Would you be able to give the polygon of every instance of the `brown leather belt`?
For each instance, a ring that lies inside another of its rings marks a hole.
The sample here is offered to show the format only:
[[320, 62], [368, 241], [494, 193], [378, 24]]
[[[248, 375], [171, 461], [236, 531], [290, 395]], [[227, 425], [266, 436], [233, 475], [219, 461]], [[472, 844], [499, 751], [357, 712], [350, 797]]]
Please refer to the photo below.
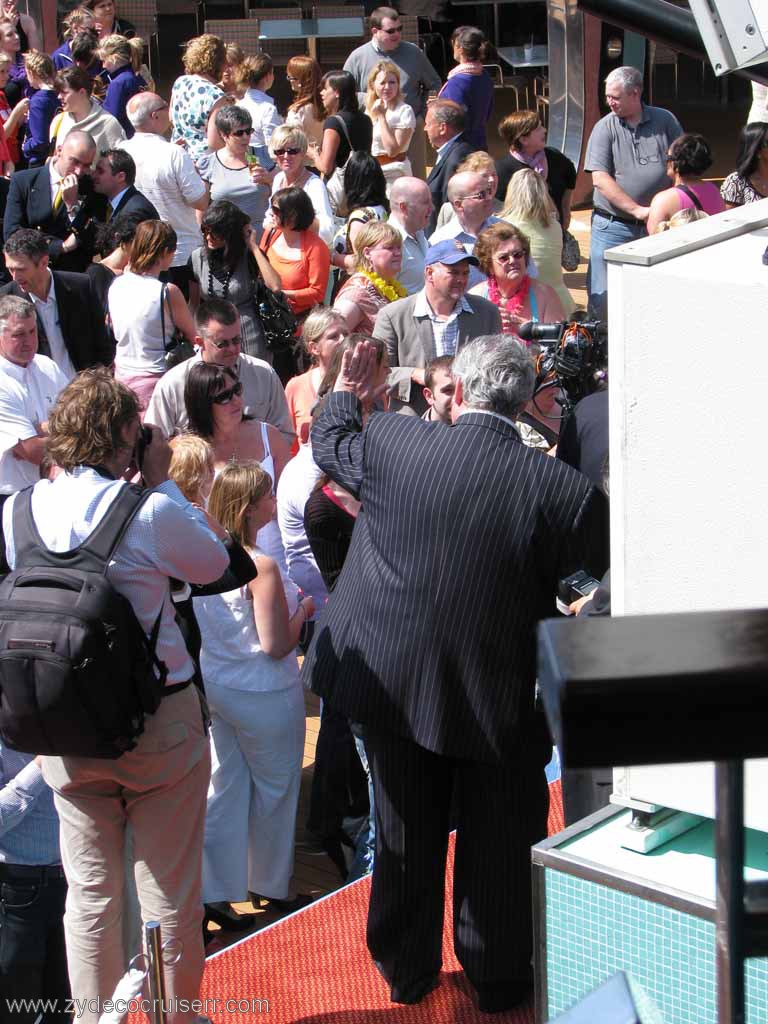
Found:
[[393, 163], [402, 162], [407, 158], [407, 153], [403, 153], [393, 156], [389, 156], [385, 154], [377, 155], [376, 159], [380, 166], [385, 166]]

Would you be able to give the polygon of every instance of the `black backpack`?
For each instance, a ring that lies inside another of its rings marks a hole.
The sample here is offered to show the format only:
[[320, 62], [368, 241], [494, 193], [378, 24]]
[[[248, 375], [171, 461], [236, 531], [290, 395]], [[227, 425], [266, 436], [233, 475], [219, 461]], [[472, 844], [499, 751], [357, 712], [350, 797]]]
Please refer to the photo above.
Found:
[[45, 548], [31, 515], [31, 487], [18, 493], [13, 506], [13, 525], [16, 567], [0, 584], [0, 738], [10, 748], [27, 753], [115, 759], [134, 747], [143, 731], [145, 715], [156, 712], [162, 697], [187, 685], [164, 686], [168, 669], [155, 655], [162, 610], [148, 639], [127, 599], [114, 588], [105, 575], [109, 561], [138, 510], [151, 492], [126, 484], [97, 527], [78, 548], [58, 554]]

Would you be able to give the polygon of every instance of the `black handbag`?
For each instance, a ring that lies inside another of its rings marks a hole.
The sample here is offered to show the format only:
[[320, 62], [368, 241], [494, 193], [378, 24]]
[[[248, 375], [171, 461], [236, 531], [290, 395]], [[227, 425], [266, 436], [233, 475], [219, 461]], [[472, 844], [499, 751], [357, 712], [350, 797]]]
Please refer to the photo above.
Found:
[[[192, 357], [195, 353], [195, 348], [174, 323], [174, 330], [169, 341], [165, 341], [165, 316], [164, 311], [167, 298], [167, 285], [163, 283], [161, 291], [161, 304], [160, 308], [162, 337], [164, 344], [166, 369], [170, 369]], [[173, 324], [173, 314], [169, 303], [169, 311]]]
[[259, 272], [255, 260], [251, 256], [249, 264], [254, 291], [254, 302], [256, 309], [256, 314], [262, 325], [266, 346], [272, 352], [293, 349], [296, 343], [296, 333], [298, 321], [282, 291], [273, 291], [267, 287]]

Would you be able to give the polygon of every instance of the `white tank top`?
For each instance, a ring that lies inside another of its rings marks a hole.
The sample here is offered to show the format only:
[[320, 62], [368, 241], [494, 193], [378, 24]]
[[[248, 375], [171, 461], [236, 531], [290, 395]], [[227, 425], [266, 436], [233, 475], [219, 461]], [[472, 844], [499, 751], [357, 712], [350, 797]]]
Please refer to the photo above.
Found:
[[160, 304], [163, 284], [158, 279], [134, 274], [127, 270], [113, 282], [108, 293], [108, 306], [114, 334], [117, 342], [115, 364], [124, 373], [164, 373], [166, 368], [164, 340], [169, 339], [173, 331], [173, 324], [166, 306], [165, 315], [165, 329], [166, 339], [162, 338]]

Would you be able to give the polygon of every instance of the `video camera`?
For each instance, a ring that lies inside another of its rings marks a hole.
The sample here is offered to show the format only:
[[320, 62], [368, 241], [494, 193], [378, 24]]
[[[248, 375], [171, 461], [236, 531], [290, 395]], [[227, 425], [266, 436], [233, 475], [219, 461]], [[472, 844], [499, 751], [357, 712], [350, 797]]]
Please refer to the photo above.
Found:
[[545, 388], [556, 387], [562, 390], [565, 397], [560, 401], [564, 414], [570, 412], [580, 399], [604, 386], [607, 379], [607, 334], [604, 321], [573, 320], [546, 324], [531, 321], [521, 324], [517, 332], [521, 339], [537, 344], [540, 350], [537, 360], [537, 378], [534, 396]]

